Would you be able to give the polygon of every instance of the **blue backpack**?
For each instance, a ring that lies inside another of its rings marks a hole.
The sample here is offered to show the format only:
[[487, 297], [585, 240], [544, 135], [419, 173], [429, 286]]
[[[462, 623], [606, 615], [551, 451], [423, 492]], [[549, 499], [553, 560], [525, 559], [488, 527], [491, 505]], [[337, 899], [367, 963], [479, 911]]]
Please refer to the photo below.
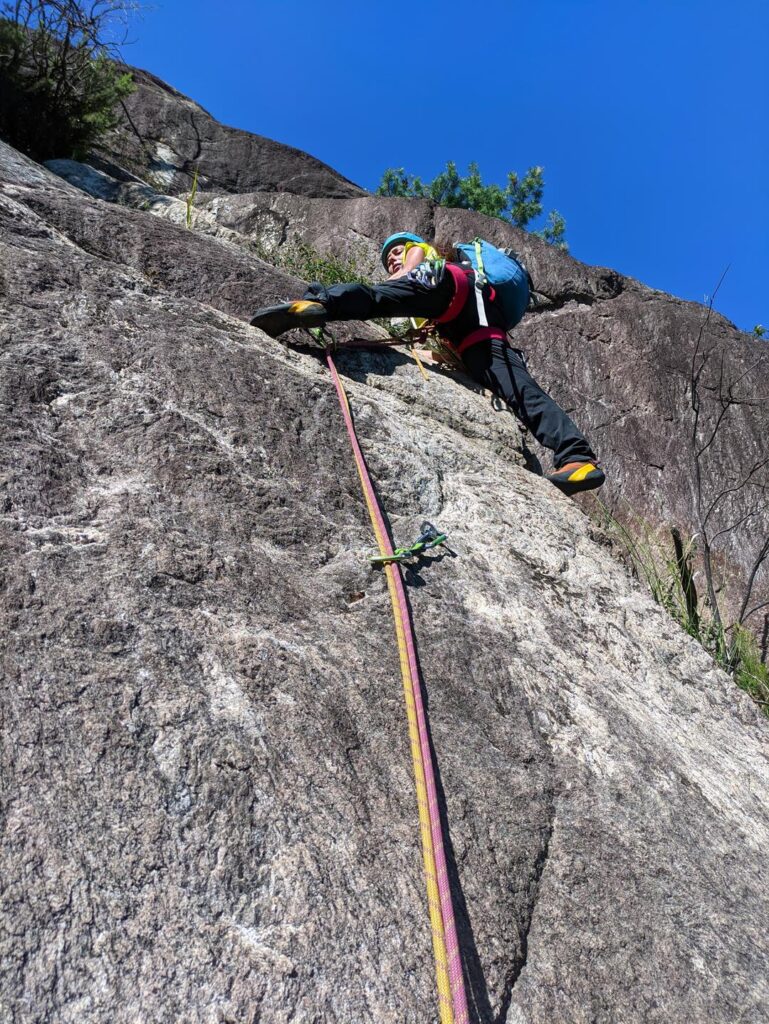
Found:
[[479, 319], [482, 326], [488, 326], [481, 292], [485, 283], [490, 284], [496, 292], [495, 303], [503, 313], [506, 331], [512, 329], [522, 318], [528, 305], [532, 285], [530, 275], [511, 249], [501, 250], [482, 238], [475, 238], [471, 243], [456, 243], [455, 247], [461, 263], [470, 264], [475, 271], [475, 285]]

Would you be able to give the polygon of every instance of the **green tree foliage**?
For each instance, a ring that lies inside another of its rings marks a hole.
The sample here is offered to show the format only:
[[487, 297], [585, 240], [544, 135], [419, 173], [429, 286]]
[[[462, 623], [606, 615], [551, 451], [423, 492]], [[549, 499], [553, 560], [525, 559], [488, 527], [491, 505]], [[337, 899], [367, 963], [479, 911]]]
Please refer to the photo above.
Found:
[[546, 226], [540, 231], [534, 232], [537, 236], [542, 238], [550, 244], [568, 252], [568, 244], [565, 239], [566, 221], [558, 211], [554, 210], [549, 213]]
[[0, 3], [0, 137], [37, 160], [53, 158], [83, 158], [100, 135], [115, 126], [118, 120], [117, 103], [133, 90], [131, 75], [121, 72], [109, 58], [111, 51], [109, 36], [115, 25], [134, 5], [127, 0], [18, 0]]
[[403, 168], [388, 168], [384, 173], [376, 194], [393, 197], [425, 197], [424, 185], [418, 177], [412, 177], [406, 174]]
[[762, 324], [758, 324], [753, 327], [752, 333], [755, 337], [760, 338], [765, 338], [767, 334], [767, 330]]
[[[460, 175], [454, 162], [448, 161], [445, 170], [426, 184], [418, 177], [407, 174], [403, 168], [389, 168], [384, 173], [376, 194], [387, 196], [428, 198], [442, 206], [467, 209], [507, 221], [522, 229], [543, 213], [542, 201], [544, 190], [544, 169], [538, 166], [531, 167], [522, 178], [515, 172], [509, 172], [507, 184], [504, 188], [494, 183], [484, 185], [477, 163], [470, 163], [466, 177]], [[565, 238], [566, 221], [557, 211], [551, 211], [545, 229], [534, 233], [564, 250], [568, 248]]]

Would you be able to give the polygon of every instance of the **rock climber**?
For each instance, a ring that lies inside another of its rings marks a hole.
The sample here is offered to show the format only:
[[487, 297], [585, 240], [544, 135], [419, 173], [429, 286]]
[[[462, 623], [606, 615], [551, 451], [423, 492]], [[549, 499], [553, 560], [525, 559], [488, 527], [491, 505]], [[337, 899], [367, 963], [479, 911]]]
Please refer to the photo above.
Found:
[[[505, 401], [538, 441], [552, 451], [554, 469], [546, 478], [568, 495], [602, 486], [606, 478], [590, 445], [575, 424], [529, 373], [523, 353], [509, 344], [504, 319], [491, 284], [475, 287], [476, 273], [467, 262], [444, 261], [430, 244], [413, 233], [400, 231], [385, 240], [380, 258], [389, 275], [387, 281], [374, 287], [355, 283], [330, 286], [311, 284], [303, 299], [258, 310], [250, 323], [274, 337], [296, 327], [319, 327], [329, 322], [344, 320], [366, 320], [382, 317], [417, 317], [432, 321], [443, 343], [459, 358], [470, 377]], [[519, 293], [522, 301], [516, 319], [521, 319], [529, 299], [530, 277], [520, 263]]]

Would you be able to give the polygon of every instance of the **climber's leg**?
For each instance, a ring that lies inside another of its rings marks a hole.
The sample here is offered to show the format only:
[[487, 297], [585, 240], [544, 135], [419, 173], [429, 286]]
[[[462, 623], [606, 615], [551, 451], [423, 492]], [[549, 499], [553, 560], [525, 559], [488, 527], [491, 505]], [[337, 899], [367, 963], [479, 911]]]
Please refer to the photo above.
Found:
[[463, 360], [472, 377], [507, 402], [540, 443], [552, 450], [555, 471], [549, 478], [568, 493], [600, 486], [604, 481], [604, 474], [597, 466], [597, 459], [588, 441], [570, 418], [540, 386], [528, 371], [522, 354], [502, 340], [493, 339], [473, 346], [465, 351]]

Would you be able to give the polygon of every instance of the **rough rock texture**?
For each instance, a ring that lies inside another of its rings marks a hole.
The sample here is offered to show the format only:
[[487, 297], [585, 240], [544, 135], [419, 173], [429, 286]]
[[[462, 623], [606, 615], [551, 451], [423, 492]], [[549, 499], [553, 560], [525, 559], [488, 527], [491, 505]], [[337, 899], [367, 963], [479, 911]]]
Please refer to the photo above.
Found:
[[[0, 1018], [12, 1022], [421, 1022], [436, 1019], [430, 949], [402, 695], [385, 582], [366, 562], [373, 540], [332, 387], [321, 360], [290, 351], [231, 316], [299, 284], [226, 241], [193, 233], [142, 211], [101, 203], [0, 145], [1, 538], [0, 955]], [[463, 952], [478, 1022], [762, 1022], [769, 1016], [766, 920], [769, 912], [766, 724], [751, 703], [633, 582], [580, 509], [520, 466], [516, 421], [453, 376], [432, 371], [426, 386], [404, 354], [344, 353], [339, 356], [361, 436], [397, 541], [410, 540], [424, 516], [448, 530], [453, 553], [423, 563], [409, 581], [448, 823]], [[603, 289], [610, 273], [577, 268], [586, 288]]]
[[[265, 246], [258, 234], [244, 234], [221, 225], [215, 215], [186, 197], [174, 197], [158, 191], [136, 176], [126, 174], [118, 179], [92, 166], [75, 161], [58, 159], [44, 162], [46, 167], [92, 197], [122, 206], [151, 213], [179, 226], [188, 227], [196, 234], [209, 235], [234, 244], [237, 248], [256, 255], [260, 258], [274, 254], [274, 247]], [[303, 286], [295, 283], [294, 290]]]
[[[429, 202], [364, 196], [352, 199], [311, 198], [279, 193], [201, 197], [195, 213], [197, 230], [224, 238], [266, 257], [301, 241], [322, 252], [350, 257], [374, 279], [384, 276], [378, 259], [380, 240], [405, 224], [448, 250], [454, 241], [480, 234], [503, 246], [511, 245], [524, 256], [537, 285], [536, 306], [514, 333], [515, 342], [525, 350], [535, 375], [583, 428], [600, 454], [609, 476], [601, 497], [621, 520], [637, 516], [663, 531], [673, 524], [690, 534], [699, 532], [694, 515], [694, 474], [691, 443], [691, 413], [687, 391], [694, 347], [711, 352], [709, 367], [703, 378], [703, 423], [712, 422], [718, 412], [717, 381], [723, 364], [726, 383], [739, 379], [738, 398], [762, 392], [769, 356], [767, 343], [740, 332], [721, 315], [644, 286], [609, 269], [589, 266], [500, 221], [464, 211], [442, 209]], [[704, 508], [726, 486], [745, 477], [754, 462], [765, 455], [769, 424], [769, 407], [762, 401], [733, 408], [702, 463]], [[769, 529], [769, 517], [765, 510], [718, 539], [716, 564], [723, 583], [722, 602], [732, 615], [737, 613], [754, 560]], [[87, 192], [184, 222], [185, 204], [151, 191], [146, 196], [135, 183], [105, 183], [91, 169], [59, 160], [49, 166]], [[755, 491], [749, 487], [737, 491], [717, 508], [710, 523], [712, 535], [743, 519], [755, 500]], [[765, 566], [755, 580], [755, 604], [769, 598], [769, 566]], [[749, 620], [765, 648], [769, 615]], [[539, 452], [546, 466], [549, 453]]]
[[198, 104], [147, 71], [129, 67], [137, 90], [124, 101], [124, 122], [98, 149], [103, 169], [112, 173], [123, 169], [147, 179], [158, 189], [173, 195], [189, 190], [195, 168], [199, 170], [199, 189], [229, 192], [286, 191], [303, 195], [348, 197], [363, 194], [360, 188], [320, 161], [297, 149], [251, 133], [222, 125]]
[[[700, 306], [649, 288], [610, 269], [587, 266], [535, 238], [500, 221], [466, 211], [445, 209], [424, 201], [368, 197], [346, 200], [316, 199], [280, 194], [224, 196], [203, 199], [204, 209], [222, 226], [248, 237], [258, 237], [267, 252], [302, 240], [325, 252], [341, 252], [355, 256], [360, 265], [382, 275], [377, 258], [381, 239], [404, 226], [434, 240], [446, 252], [455, 241], [480, 235], [522, 253], [534, 279], [538, 302], [512, 335], [515, 343], [525, 350], [534, 374], [583, 428], [598, 451], [609, 476], [601, 497], [622, 517], [631, 511], [658, 527], [673, 523], [689, 533], [698, 531], [693, 516], [694, 475], [690, 443], [691, 415], [687, 394], [693, 351], [698, 342], [711, 358], [702, 380], [703, 422], [712, 423], [719, 409], [716, 399], [720, 369], [726, 382], [739, 381], [735, 396], [765, 396], [769, 354], [767, 343], [738, 331], [727, 319]], [[726, 484], [742, 479], [754, 462], [766, 455], [769, 432], [769, 405], [763, 400], [731, 410], [717, 441], [702, 460], [704, 508]], [[765, 511], [719, 541], [725, 573], [732, 575], [732, 593], [739, 596], [762, 541], [769, 533], [769, 515]], [[710, 524], [714, 533], [740, 520], [755, 500], [755, 491], [747, 487], [718, 507]], [[769, 598], [769, 565], [757, 578], [757, 595]]]
[[[695, 473], [689, 441], [691, 420], [687, 391], [693, 348], [699, 341], [711, 359], [702, 379], [705, 421], [712, 423], [719, 412], [716, 399], [722, 357], [726, 382], [739, 380], [738, 397], [763, 396], [769, 353], [767, 343], [740, 332], [727, 319], [712, 313], [705, 331], [706, 308], [651, 289], [610, 269], [587, 267], [521, 230], [471, 212], [437, 208], [427, 201], [397, 200], [371, 196], [305, 154], [259, 137], [221, 126], [195, 103], [150, 74], [132, 69], [139, 89], [126, 103], [129, 119], [112, 137], [102, 169], [123, 180], [95, 180], [94, 171], [57, 170], [89, 192], [184, 223], [185, 206], [165, 193], [188, 193], [193, 165], [201, 168], [201, 189], [230, 194], [199, 195], [197, 228], [263, 256], [300, 240], [324, 252], [352, 255], [364, 272], [381, 276], [377, 253], [383, 237], [402, 227], [421, 232], [446, 251], [455, 240], [481, 235], [523, 253], [537, 287], [537, 305], [515, 332], [515, 341], [525, 350], [536, 376], [588, 433], [609, 473], [602, 497], [621, 520], [639, 516], [664, 533], [674, 524], [690, 535], [700, 531], [693, 514]], [[735, 487], [709, 521], [715, 535], [739, 521], [740, 529], [718, 536], [715, 562], [724, 590], [720, 598], [732, 616], [738, 610], [753, 563], [769, 530], [768, 512], [752, 515], [756, 490], [736, 487], [757, 459], [764, 457], [769, 429], [769, 406], [761, 401], [733, 409], [702, 463], [704, 509], [723, 488]], [[755, 580], [756, 605], [769, 599], [769, 562]], [[750, 624], [765, 646], [769, 640], [769, 615], [751, 617]], [[126, 165], [152, 182], [152, 188], [125, 172]]]

